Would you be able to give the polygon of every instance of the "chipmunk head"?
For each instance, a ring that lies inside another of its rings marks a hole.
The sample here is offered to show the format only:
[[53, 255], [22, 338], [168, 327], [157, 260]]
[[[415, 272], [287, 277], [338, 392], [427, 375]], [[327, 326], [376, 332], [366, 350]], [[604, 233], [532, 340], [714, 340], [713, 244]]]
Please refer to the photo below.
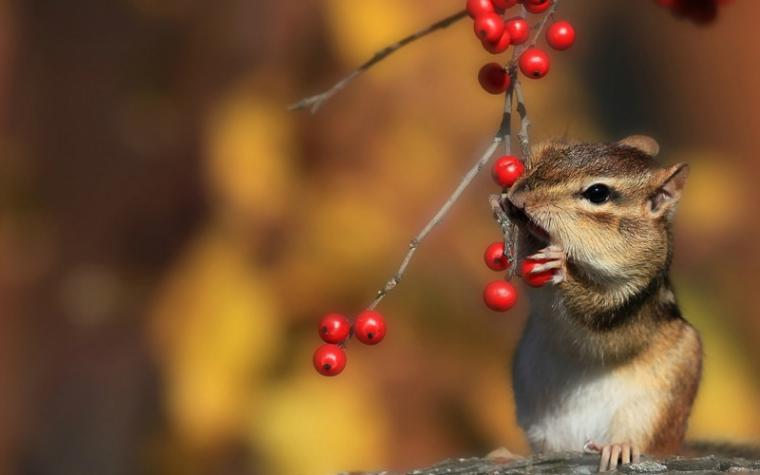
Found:
[[615, 143], [603, 144], [585, 144], [551, 143], [540, 146], [534, 155], [533, 166], [509, 191], [507, 208], [510, 214], [521, 226], [528, 244], [526, 252], [534, 252], [550, 243], [562, 247], [569, 258], [591, 277], [601, 283], [635, 279], [647, 280], [668, 267], [670, 258], [670, 224], [688, 173], [688, 166], [684, 163], [661, 169], [653, 159], [660, 149], [653, 139], [641, 136], [632, 136]]

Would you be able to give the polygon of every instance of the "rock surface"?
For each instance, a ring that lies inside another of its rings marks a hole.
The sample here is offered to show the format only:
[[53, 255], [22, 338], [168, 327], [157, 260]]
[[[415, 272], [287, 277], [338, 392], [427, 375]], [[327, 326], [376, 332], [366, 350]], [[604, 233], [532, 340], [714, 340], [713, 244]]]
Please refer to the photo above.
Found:
[[[510, 461], [501, 461], [484, 458], [463, 458], [446, 460], [430, 467], [410, 471], [407, 475], [509, 475], [546, 473], [551, 474], [597, 474], [599, 455], [572, 453], [556, 453], [554, 454], [540, 454], [527, 458]], [[655, 460], [644, 456], [641, 463], [619, 467], [617, 473], [634, 474], [682, 474], [739, 473], [760, 473], [760, 460], [726, 457], [712, 455], [704, 457], [675, 457]], [[367, 472], [363, 475], [394, 475], [398, 472]]]

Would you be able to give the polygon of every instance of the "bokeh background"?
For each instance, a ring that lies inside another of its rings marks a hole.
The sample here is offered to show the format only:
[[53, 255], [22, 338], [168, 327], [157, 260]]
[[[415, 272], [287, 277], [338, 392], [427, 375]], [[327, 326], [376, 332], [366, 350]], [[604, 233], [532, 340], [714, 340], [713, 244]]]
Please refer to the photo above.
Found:
[[[353, 84], [315, 115], [286, 112], [287, 104], [324, 88], [387, 43], [462, 7], [460, 0], [359, 2], [338, 0], [288, 2], [144, 0], [0, 0], [0, 474], [325, 474], [344, 469], [412, 468], [450, 457], [482, 454], [501, 445], [523, 454], [528, 447], [516, 424], [509, 380], [509, 361], [525, 321], [525, 304], [505, 315], [489, 313], [481, 302], [482, 286], [494, 276], [482, 264], [481, 250], [498, 236], [485, 199], [494, 188], [482, 175], [419, 251], [402, 285], [380, 305], [391, 329], [379, 347], [350, 346], [348, 369], [338, 378], [320, 378], [310, 366], [318, 319], [327, 311], [359, 312], [394, 270], [408, 243], [490, 140], [500, 117], [501, 100], [481, 91], [475, 74], [492, 57], [481, 49], [467, 20], [401, 51]], [[579, 39], [571, 51], [552, 54], [553, 70], [544, 80], [526, 83], [534, 139], [567, 135], [584, 140], [615, 140], [632, 133], [649, 133], [661, 142], [663, 162], [689, 161], [693, 168], [678, 217], [674, 277], [685, 314], [702, 332], [706, 351], [705, 379], [690, 423], [689, 438], [753, 442], [760, 440], [760, 308], [756, 272], [760, 269], [759, 162], [760, 98], [760, 2], [740, 0], [722, 8], [717, 21], [705, 27], [674, 17], [650, 0], [574, 0], [563, 5], [559, 15], [575, 23]]]

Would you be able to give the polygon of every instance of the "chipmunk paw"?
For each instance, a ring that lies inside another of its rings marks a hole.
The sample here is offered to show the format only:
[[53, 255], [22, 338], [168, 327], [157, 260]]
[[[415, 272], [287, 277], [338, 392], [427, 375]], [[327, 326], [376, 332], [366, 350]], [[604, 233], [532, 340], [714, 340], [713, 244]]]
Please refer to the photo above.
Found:
[[601, 445], [589, 440], [584, 447], [584, 451], [589, 452], [598, 453], [601, 455], [599, 468], [599, 472], [603, 472], [615, 470], [619, 464], [623, 465], [633, 463], [639, 463], [640, 459], [640, 450], [635, 444], [631, 444], [626, 442]]
[[534, 266], [529, 272], [531, 274], [536, 274], [545, 272], [550, 270], [554, 272], [551, 281], [555, 285], [564, 281], [566, 273], [566, 255], [563, 249], [555, 245], [551, 245], [528, 257], [527, 259], [545, 261]]

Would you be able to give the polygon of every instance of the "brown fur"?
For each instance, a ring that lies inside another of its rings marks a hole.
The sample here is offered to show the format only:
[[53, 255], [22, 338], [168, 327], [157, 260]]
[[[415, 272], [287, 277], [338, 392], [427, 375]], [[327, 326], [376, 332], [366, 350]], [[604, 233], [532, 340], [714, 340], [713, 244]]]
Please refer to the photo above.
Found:
[[671, 381], [667, 393], [670, 396], [668, 402], [664, 407], [659, 421], [654, 431], [654, 436], [647, 450], [657, 455], [673, 454], [679, 451], [683, 442], [687, 426], [688, 417], [698, 389], [702, 368], [702, 349], [700, 337], [693, 328], [687, 325], [682, 325], [681, 334], [673, 337], [668, 343], [677, 342], [679, 346], [676, 350], [674, 357], [679, 360], [678, 370]]
[[[699, 334], [681, 317], [668, 276], [672, 255], [671, 221], [686, 175], [686, 166], [660, 169], [649, 153], [658, 153], [657, 143], [645, 137], [636, 137], [630, 140], [607, 144], [549, 143], [536, 148], [532, 169], [510, 190], [508, 212], [521, 224], [531, 221], [548, 232], [552, 243], [564, 249], [567, 256], [564, 279], [557, 287], [557, 302], [540, 317], [549, 330], [548, 345], [604, 371], [629, 373], [646, 387], [657, 401], [657, 415], [648, 420], [619, 420], [613, 434], [646, 433], [637, 440], [643, 450], [661, 454], [675, 452], [682, 443], [688, 417], [700, 381], [702, 352]], [[610, 201], [601, 205], [593, 205], [581, 196], [585, 187], [598, 182], [608, 185], [613, 191]], [[546, 245], [521, 226], [520, 246], [522, 257], [532, 254]], [[645, 426], [627, 431], [626, 424]]]

